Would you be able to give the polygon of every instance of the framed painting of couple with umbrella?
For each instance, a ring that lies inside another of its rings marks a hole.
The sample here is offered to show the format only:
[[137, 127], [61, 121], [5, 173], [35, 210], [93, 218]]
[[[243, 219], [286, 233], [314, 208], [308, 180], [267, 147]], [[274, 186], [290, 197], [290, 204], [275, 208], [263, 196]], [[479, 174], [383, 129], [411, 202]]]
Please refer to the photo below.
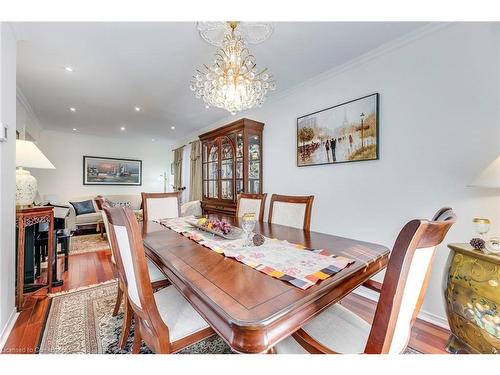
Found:
[[297, 118], [297, 167], [305, 166], [342, 163], [356, 161], [379, 160], [379, 94], [375, 93]]

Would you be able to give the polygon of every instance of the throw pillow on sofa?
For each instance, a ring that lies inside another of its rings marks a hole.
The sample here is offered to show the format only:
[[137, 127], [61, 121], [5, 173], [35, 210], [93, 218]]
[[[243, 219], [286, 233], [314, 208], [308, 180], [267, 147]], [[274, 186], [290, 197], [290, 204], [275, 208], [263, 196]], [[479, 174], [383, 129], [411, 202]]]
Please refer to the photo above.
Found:
[[96, 213], [92, 200], [85, 200], [87, 201], [77, 202], [69, 202], [74, 208], [77, 216], [80, 215], [91, 213]]

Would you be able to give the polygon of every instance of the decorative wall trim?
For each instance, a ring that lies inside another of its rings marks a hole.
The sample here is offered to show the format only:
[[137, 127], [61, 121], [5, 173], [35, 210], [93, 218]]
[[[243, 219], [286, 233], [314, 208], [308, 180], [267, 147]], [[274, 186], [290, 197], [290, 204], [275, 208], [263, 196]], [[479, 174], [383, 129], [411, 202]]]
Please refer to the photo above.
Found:
[[28, 130], [25, 123], [22, 129], [17, 129], [21, 134], [24, 140], [27, 130], [30, 135], [38, 138], [40, 133], [43, 129], [39, 121], [28, 100], [25, 96], [21, 90], [19, 86], [16, 86], [16, 97], [17, 101], [21, 104], [25, 111], [27, 115], [32, 126], [30, 126]]
[[[450, 329], [446, 318], [423, 310], [419, 312], [418, 318], [426, 322], [433, 324], [437, 326], [448, 330]], [[363, 297], [375, 302], [378, 302], [378, 293], [364, 287], [360, 287], [352, 291], [356, 294]]]
[[5, 344], [19, 315], [19, 313], [17, 312], [15, 307], [14, 307], [5, 326], [3, 328], [0, 334], [0, 352], [2, 351]]
[[29, 102], [19, 87], [20, 86], [16, 86], [16, 97], [22, 104], [26, 110], [32, 121], [38, 125], [40, 128], [40, 123]]

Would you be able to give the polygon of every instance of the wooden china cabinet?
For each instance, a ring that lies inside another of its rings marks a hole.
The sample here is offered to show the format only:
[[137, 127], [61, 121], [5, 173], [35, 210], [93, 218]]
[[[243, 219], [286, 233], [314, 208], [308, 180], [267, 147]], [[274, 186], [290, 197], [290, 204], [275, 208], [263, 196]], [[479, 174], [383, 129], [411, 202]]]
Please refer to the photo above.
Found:
[[204, 214], [217, 213], [235, 216], [237, 194], [242, 192], [249, 193], [262, 193], [262, 173], [263, 169], [262, 158], [262, 139], [264, 123], [244, 118], [199, 136], [202, 143], [202, 164], [203, 192], [202, 207]]

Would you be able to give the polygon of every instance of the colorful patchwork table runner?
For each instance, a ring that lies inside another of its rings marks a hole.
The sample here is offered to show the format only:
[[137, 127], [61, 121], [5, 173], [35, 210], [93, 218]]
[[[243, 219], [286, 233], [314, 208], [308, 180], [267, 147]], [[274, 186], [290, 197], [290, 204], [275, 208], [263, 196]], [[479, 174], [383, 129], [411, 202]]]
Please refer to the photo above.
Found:
[[198, 243], [212, 250], [231, 258], [278, 279], [286, 281], [299, 288], [306, 289], [314, 285], [319, 281], [334, 275], [354, 262], [354, 260], [339, 256], [331, 255], [327, 250], [319, 249], [308, 249], [303, 246], [276, 239], [265, 238], [264, 244], [257, 247], [243, 247], [244, 239], [228, 240], [198, 229], [188, 224], [185, 220], [194, 220], [193, 216], [171, 219], [163, 219], [155, 221], [166, 227], [185, 236]]

